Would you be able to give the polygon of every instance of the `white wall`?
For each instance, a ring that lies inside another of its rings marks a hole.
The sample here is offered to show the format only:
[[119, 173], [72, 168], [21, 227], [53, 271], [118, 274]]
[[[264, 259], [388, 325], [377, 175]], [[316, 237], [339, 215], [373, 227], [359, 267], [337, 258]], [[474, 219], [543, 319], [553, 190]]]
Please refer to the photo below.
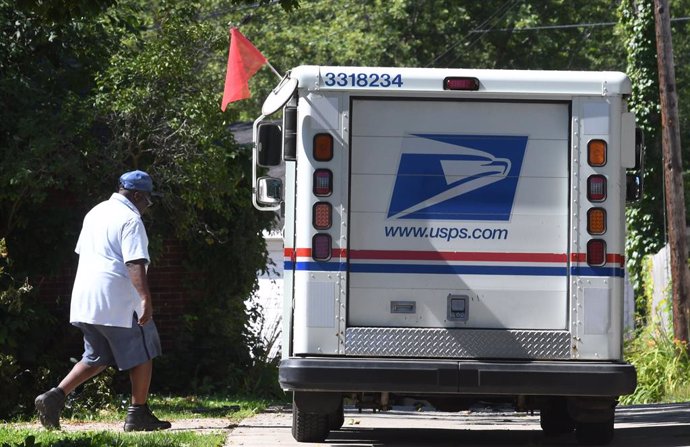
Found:
[[259, 288], [254, 297], [246, 302], [247, 307], [258, 304], [261, 309], [262, 317], [250, 328], [260, 336], [264, 344], [270, 346], [269, 353], [269, 360], [280, 355], [283, 285], [282, 277], [283, 273], [283, 240], [281, 231], [264, 233], [268, 254], [270, 260], [265, 272], [258, 272], [258, 282]]
[[671, 296], [670, 285], [671, 276], [670, 269], [670, 251], [669, 246], [667, 243], [659, 252], [652, 256], [652, 275], [653, 289], [652, 314], [662, 322], [665, 328], [672, 330], [672, 324], [670, 311], [671, 307], [669, 300]]

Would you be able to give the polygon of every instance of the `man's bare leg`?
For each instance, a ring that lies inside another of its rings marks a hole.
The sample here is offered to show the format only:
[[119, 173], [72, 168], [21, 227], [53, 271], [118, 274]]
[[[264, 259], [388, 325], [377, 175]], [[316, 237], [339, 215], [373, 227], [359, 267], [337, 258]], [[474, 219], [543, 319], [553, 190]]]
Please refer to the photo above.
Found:
[[152, 360], [151, 360], [136, 366], [129, 370], [132, 393], [132, 405], [142, 405], [147, 403], [152, 374]]
[[79, 361], [68, 374], [60, 383], [58, 387], [63, 391], [65, 395], [69, 395], [74, 389], [91, 378], [95, 376], [104, 370], [107, 366], [91, 366]]
[[40, 422], [45, 428], [52, 429], [60, 429], [60, 416], [67, 395], [71, 393], [75, 388], [104, 370], [106, 366], [91, 366], [80, 361], [72, 369], [64, 379], [60, 383], [57, 388], [54, 388], [36, 397], [34, 402], [39, 415]]

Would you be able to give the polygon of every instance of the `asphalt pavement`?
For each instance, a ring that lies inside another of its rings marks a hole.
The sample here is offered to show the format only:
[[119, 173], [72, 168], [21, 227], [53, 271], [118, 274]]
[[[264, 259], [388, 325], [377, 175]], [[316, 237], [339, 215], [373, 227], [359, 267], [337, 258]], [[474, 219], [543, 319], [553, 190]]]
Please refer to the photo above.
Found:
[[[345, 406], [345, 423], [342, 429], [330, 432], [324, 443], [297, 443], [291, 436], [291, 413], [289, 408], [276, 409], [247, 419], [231, 432], [225, 446], [265, 447], [270, 446], [321, 446], [354, 447], [383, 446], [392, 447], [405, 446], [452, 447], [487, 446], [578, 446], [574, 433], [555, 438], [546, 437], [541, 431], [538, 414], [521, 413], [490, 407], [455, 413], [444, 413], [432, 411], [419, 411], [406, 407], [395, 407], [392, 411], [374, 413], [370, 410], [359, 413], [356, 409]], [[690, 446], [690, 403], [618, 407], [616, 414], [614, 439], [610, 446], [626, 446], [667, 447]]]

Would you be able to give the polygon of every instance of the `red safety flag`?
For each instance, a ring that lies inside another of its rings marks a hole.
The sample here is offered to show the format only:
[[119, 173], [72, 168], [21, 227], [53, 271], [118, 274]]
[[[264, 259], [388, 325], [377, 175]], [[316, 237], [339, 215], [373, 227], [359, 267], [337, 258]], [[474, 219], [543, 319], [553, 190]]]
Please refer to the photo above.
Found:
[[225, 111], [228, 103], [248, 98], [251, 96], [248, 86], [248, 80], [268, 61], [258, 49], [243, 35], [234, 26], [230, 31], [231, 38], [223, 98], [220, 110]]

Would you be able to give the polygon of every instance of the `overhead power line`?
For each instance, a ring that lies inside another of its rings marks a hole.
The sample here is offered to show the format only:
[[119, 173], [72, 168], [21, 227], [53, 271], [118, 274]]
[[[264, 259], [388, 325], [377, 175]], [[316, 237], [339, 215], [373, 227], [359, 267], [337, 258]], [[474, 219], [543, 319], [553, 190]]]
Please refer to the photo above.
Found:
[[[439, 55], [426, 65], [427, 67], [432, 65], [452, 51], [462, 43], [470, 40], [470, 36], [475, 35], [471, 42], [475, 43], [488, 33], [493, 32], [510, 32], [512, 33], [530, 31], [540, 31], [570, 29], [587, 28], [615, 26], [618, 22], [602, 22], [553, 25], [547, 25], [526, 27], [514, 28], [494, 28], [496, 22], [502, 18], [519, 0], [509, 0], [494, 12], [494, 14], [474, 29], [468, 32], [467, 35], [451, 44]], [[690, 16], [669, 19], [672, 22], [683, 22], [690, 21]], [[481, 28], [493, 20], [495, 24], [490, 24], [488, 28], [484, 29]], [[453, 61], [458, 60], [456, 56]]]
[[[483, 34], [491, 32], [519, 32], [523, 31], [546, 30], [562, 29], [581, 28], [595, 27], [612, 26], [616, 25], [619, 22], [600, 22], [596, 23], [583, 23], [575, 24], [553, 25], [548, 25], [528, 27], [513, 28], [487, 29], [476, 29], [469, 32], [469, 34], [475, 34], [479, 33]], [[671, 18], [671, 22], [680, 22], [689, 21], [690, 17]]]
[[[442, 53], [426, 64], [426, 68], [432, 65], [452, 51], [457, 46], [467, 40], [472, 34], [491, 23], [493, 20], [494, 24], [489, 26], [486, 30], [491, 30], [500, 19], [511, 9], [518, 4], [520, 0], [508, 0], [493, 12], [494, 13], [467, 34], [467, 35], [448, 46]], [[481, 35], [477, 40], [481, 39]]]

